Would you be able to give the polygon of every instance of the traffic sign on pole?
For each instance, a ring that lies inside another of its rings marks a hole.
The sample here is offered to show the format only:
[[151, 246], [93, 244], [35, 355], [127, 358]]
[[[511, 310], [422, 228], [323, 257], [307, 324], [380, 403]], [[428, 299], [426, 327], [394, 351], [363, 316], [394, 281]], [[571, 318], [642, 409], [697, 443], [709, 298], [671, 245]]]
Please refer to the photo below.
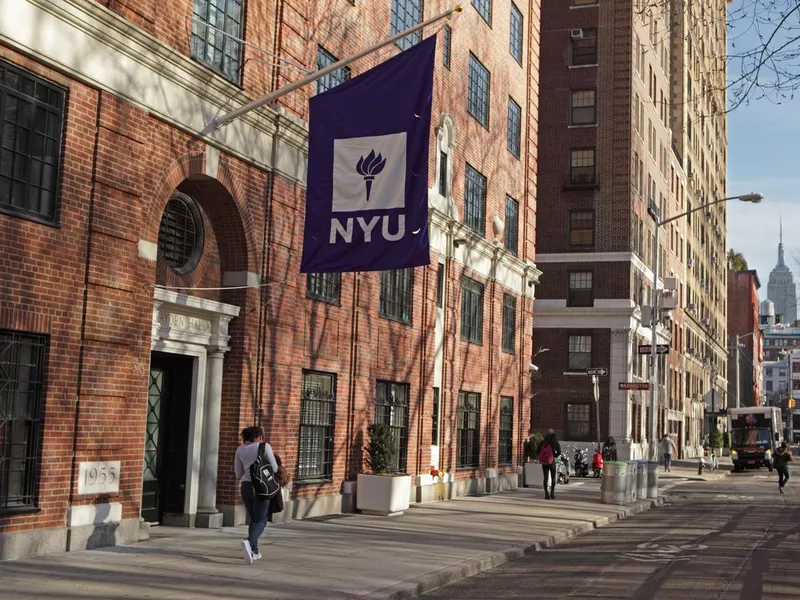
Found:
[[605, 376], [609, 373], [607, 368], [591, 368], [586, 370], [586, 375], [591, 376]]
[[[652, 353], [652, 345], [648, 344], [639, 344], [638, 347], [638, 354], [643, 355], [648, 355]], [[657, 344], [657, 354], [668, 354], [670, 350], [669, 344]]]

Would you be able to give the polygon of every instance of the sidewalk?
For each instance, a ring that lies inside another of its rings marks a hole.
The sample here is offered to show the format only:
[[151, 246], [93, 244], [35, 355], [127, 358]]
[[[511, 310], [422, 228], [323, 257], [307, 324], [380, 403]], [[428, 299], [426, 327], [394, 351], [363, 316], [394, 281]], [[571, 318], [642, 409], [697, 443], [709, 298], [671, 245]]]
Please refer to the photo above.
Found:
[[599, 504], [599, 485], [573, 483], [557, 488], [557, 500], [544, 501], [541, 490], [523, 489], [481, 497], [471, 497], [416, 506], [399, 517], [348, 515], [269, 526], [261, 549], [264, 559], [252, 566], [243, 564], [239, 543], [245, 535], [246, 527], [206, 530], [157, 527], [151, 530], [152, 540], [129, 546], [62, 554], [0, 563], [0, 596], [5, 600], [29, 600], [52, 597], [64, 600], [168, 599], [172, 600], [267, 599], [390, 599], [409, 598], [488, 569], [529, 552], [538, 550], [662, 503], [648, 500], [626, 507]]

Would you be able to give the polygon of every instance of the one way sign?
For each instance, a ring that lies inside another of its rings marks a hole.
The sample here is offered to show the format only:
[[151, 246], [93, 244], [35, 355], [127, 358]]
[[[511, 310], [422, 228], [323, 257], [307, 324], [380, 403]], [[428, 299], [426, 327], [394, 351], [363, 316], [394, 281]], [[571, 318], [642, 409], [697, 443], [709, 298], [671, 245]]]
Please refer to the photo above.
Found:
[[586, 375], [591, 376], [605, 376], [608, 374], [608, 370], [605, 368], [591, 368], [586, 370]]

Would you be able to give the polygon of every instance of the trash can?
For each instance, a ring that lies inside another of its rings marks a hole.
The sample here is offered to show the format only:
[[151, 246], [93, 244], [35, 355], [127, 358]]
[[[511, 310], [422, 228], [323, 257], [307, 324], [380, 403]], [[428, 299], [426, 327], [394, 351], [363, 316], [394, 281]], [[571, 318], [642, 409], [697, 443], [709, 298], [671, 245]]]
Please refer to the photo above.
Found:
[[659, 494], [658, 489], [658, 469], [659, 463], [655, 461], [648, 461], [647, 466], [647, 498], [652, 499], [657, 499]]
[[628, 463], [619, 461], [604, 462], [603, 475], [601, 482], [601, 502], [605, 504], [626, 504], [629, 465]]
[[628, 467], [626, 481], [626, 503], [630, 503], [636, 500], [636, 461], [627, 461]]
[[647, 467], [648, 461], [640, 460], [642, 461], [637, 461], [637, 498], [641, 500], [647, 498], [648, 490], [648, 471]]

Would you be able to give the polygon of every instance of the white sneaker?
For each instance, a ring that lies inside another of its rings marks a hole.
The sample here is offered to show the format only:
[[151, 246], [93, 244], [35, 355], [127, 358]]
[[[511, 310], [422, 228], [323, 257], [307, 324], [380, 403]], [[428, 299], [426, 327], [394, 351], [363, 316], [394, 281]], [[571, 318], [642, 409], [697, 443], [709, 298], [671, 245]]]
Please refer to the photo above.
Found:
[[262, 557], [261, 553], [260, 553], [253, 555], [253, 560], [260, 560]]
[[246, 564], [253, 564], [254, 558], [249, 540], [244, 539], [241, 543], [242, 547], [243, 558]]

